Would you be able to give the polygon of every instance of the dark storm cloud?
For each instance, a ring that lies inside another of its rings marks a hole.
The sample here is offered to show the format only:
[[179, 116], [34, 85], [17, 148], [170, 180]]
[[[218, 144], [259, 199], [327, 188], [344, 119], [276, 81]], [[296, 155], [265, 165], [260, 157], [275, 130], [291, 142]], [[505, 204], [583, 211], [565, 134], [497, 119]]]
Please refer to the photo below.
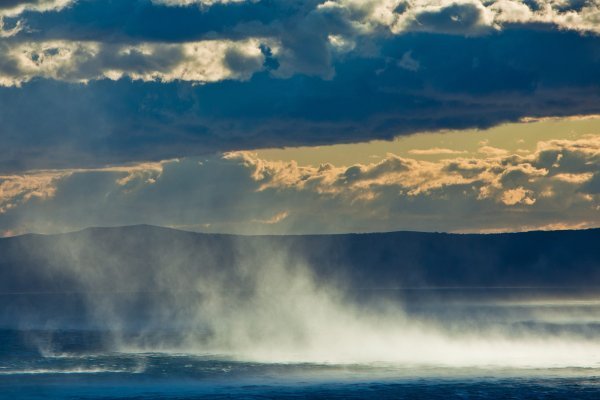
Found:
[[[344, 59], [334, 64], [335, 74], [330, 80], [298, 74], [285, 79], [273, 77], [270, 68], [255, 74], [247, 81], [228, 80], [198, 85], [187, 82], [145, 82], [126, 79], [91, 81], [86, 85], [36, 79], [19, 87], [0, 87], [1, 147], [11, 150], [0, 154], [0, 167], [5, 170], [113, 163], [136, 160], [153, 160], [218, 151], [289, 145], [304, 145], [359, 141], [377, 138], [389, 139], [396, 135], [431, 129], [485, 127], [527, 116], [568, 115], [600, 112], [600, 58], [597, 53], [600, 38], [571, 32], [512, 29], [489, 35], [474, 37], [439, 35], [424, 33], [404, 35], [381, 43], [380, 56]], [[243, 71], [257, 67], [256, 62], [233, 52], [225, 56], [225, 65]], [[408, 70], [397, 64], [408, 50], [419, 65], [418, 71]], [[13, 68], [9, 62], [4, 68]]]
[[21, 34], [24, 38], [36, 40], [45, 39], [96, 40], [119, 42], [129, 42], [133, 40], [156, 41], [184, 41], [197, 40], [208, 33], [230, 37], [241, 37], [244, 33], [237, 32], [233, 28], [249, 23], [256, 25], [267, 25], [293, 12], [293, 3], [269, 0], [256, 3], [246, 3], [216, 4], [208, 8], [192, 7], [169, 7], [146, 0], [120, 0], [111, 2], [95, 1], [81, 1], [59, 12], [44, 13], [26, 12], [21, 15], [31, 29]]
[[[476, 1], [406, 4], [394, 0], [348, 1], [295, 1], [197, 2], [126, 0], [112, 2], [49, 0], [11, 6], [12, 14], [0, 14], [4, 38], [0, 42], [0, 146], [8, 151], [0, 152], [0, 167], [3, 171], [154, 160], [213, 152], [290, 145], [309, 145], [383, 139], [419, 131], [451, 128], [484, 127], [529, 116], [574, 115], [600, 112], [600, 37], [595, 34], [594, 5], [549, 6], [537, 11], [524, 3], [505, 0], [487, 4]], [[186, 7], [176, 5], [183, 3], [196, 3]]]

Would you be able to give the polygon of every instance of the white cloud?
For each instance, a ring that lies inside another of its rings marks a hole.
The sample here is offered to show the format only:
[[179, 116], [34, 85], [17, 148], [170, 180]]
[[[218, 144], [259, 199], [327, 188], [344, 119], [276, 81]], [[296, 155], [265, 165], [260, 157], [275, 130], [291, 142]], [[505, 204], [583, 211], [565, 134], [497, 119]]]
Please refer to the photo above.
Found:
[[240, 41], [210, 40], [178, 44], [156, 43], [144, 43], [133, 45], [109, 45], [98, 42], [49, 41], [41, 42], [28, 42], [0, 45], [0, 50], [4, 58], [3, 65], [10, 65], [10, 68], [0, 68], [0, 86], [14, 86], [38, 77], [84, 83], [97, 79], [116, 79], [128, 77], [134, 80], [167, 82], [178, 80], [197, 82], [212, 82], [227, 79], [245, 80], [261, 69], [264, 58], [259, 47], [261, 42], [257, 39], [248, 39]]
[[336, 12], [346, 17], [358, 32], [369, 33], [382, 29], [386, 29], [395, 34], [411, 31], [423, 31], [472, 35], [480, 34], [487, 31], [501, 29], [504, 24], [513, 23], [545, 23], [556, 24], [559, 28], [586, 32], [600, 32], [600, 3], [596, 0], [588, 2], [581, 8], [570, 7], [568, 2], [549, 0], [539, 0], [534, 10], [523, 1], [513, 0], [482, 1], [478, 0], [419, 0], [415, 1], [395, 0], [329, 0], [318, 7], [322, 12]]

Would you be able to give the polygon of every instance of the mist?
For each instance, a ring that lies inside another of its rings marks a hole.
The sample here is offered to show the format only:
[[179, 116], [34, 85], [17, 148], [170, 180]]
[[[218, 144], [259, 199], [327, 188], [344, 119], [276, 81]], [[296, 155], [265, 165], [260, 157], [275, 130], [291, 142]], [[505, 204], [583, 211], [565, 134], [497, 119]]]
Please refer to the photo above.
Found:
[[[472, 266], [504, 285], [479, 286], [472, 272], [461, 275], [463, 286], [432, 285], [420, 262], [411, 263], [391, 257], [383, 271], [361, 261], [362, 269], [344, 262], [349, 250], [340, 244], [341, 237], [313, 237], [298, 245], [302, 238], [248, 237], [221, 235], [201, 235], [147, 227], [83, 231], [74, 234], [11, 240], [7, 254], [21, 255], [20, 275], [9, 278], [13, 301], [6, 302], [3, 312], [22, 330], [45, 332], [60, 329], [84, 329], [104, 332], [101, 349], [119, 353], [163, 353], [212, 357], [266, 363], [384, 364], [465, 367], [594, 367], [600, 362], [600, 345], [596, 339], [600, 324], [600, 301], [596, 292], [568, 286], [535, 285], [514, 274], [524, 284], [518, 287], [505, 284], [506, 275], [491, 270], [491, 266]], [[51, 335], [35, 338], [44, 354], [57, 355], [65, 350], [54, 345]], [[367, 235], [347, 239], [364, 245]], [[580, 254], [578, 265], [583, 269], [585, 254]], [[383, 252], [375, 247], [361, 251]], [[9, 284], [4, 276], [4, 293]], [[574, 282], [563, 275], [563, 282]]]

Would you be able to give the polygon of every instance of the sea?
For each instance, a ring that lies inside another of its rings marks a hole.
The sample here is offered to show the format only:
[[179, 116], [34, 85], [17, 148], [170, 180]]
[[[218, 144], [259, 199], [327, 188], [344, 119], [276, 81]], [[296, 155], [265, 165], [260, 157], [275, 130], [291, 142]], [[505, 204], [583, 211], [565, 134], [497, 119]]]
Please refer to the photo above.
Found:
[[[312, 399], [600, 399], [600, 302], [596, 298], [574, 299], [557, 296], [538, 297], [525, 301], [495, 299], [491, 301], [453, 299], [436, 296], [436, 301], [419, 299], [406, 303], [403, 309], [405, 325], [380, 336], [373, 333], [390, 325], [376, 325], [372, 331], [343, 318], [335, 324], [347, 324], [347, 330], [332, 330], [337, 337], [306, 349], [300, 346], [291, 358], [276, 350], [269, 354], [270, 337], [254, 339], [261, 352], [248, 351], [254, 344], [252, 340], [219, 350], [215, 347], [191, 346], [189, 337], [179, 346], [172, 344], [182, 338], [166, 328], [160, 337], [172, 335], [169, 346], [155, 345], [156, 341], [146, 340], [139, 346], [140, 337], [152, 334], [146, 331], [101, 329], [87, 326], [53, 327], [48, 325], [11, 327], [6, 324], [0, 331], [0, 399]], [[404, 337], [399, 332], [416, 324], [421, 328]], [[250, 325], [246, 323], [240, 326], [228, 325], [231, 329], [249, 329]], [[284, 347], [281, 341], [273, 341], [273, 346]], [[442, 341], [433, 331], [445, 333]], [[44, 302], [44, 296], [38, 295], [37, 301]], [[321, 337], [331, 331], [325, 327]]]
[[42, 333], [2, 331], [3, 350], [0, 371], [0, 399], [226, 399], [230, 398], [253, 399], [279, 398], [284, 399], [312, 398], [319, 399], [597, 399], [600, 395], [600, 368], [577, 368], [571, 367], [522, 369], [473, 367], [409, 366], [384, 364], [266, 363], [233, 360], [223, 356], [152, 353], [129, 354], [97, 351], [94, 347], [99, 336], [97, 332], [55, 332], [54, 336], [65, 346], [61, 354], [41, 354], [28, 344], [27, 335]]

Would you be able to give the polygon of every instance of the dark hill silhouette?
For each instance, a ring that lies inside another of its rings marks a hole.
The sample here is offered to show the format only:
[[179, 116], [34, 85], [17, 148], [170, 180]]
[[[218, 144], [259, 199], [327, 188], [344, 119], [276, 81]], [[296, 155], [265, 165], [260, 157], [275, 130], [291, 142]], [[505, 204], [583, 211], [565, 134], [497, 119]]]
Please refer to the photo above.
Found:
[[[0, 239], [0, 293], [3, 304], [0, 314], [3, 324], [31, 309], [40, 317], [61, 314], [75, 315], [90, 307], [90, 293], [94, 294], [94, 304], [116, 295], [133, 314], [140, 315], [152, 308], [151, 304], [182, 293], [213, 288], [238, 293], [257, 289], [253, 273], [268, 264], [280, 264], [291, 270], [307, 265], [317, 285], [333, 285], [351, 293], [396, 291], [404, 294], [421, 289], [442, 288], [460, 293], [471, 290], [489, 292], [499, 288], [542, 288], [580, 293], [600, 292], [600, 229], [496, 234], [459, 234], [402, 232], [330, 235], [268, 236], [242, 236], [195, 233], [150, 226], [130, 226], [115, 228], [96, 228], [60, 235], [29, 235]], [[287, 290], [285, 279], [279, 279], [271, 290]]]
[[261, 236], [243, 236], [195, 233], [151, 226], [141, 225], [115, 228], [92, 228], [77, 232], [57, 235], [29, 235], [0, 239], [0, 292], [57, 291], [73, 290], [71, 277], [61, 275], [59, 264], [93, 264], [96, 269], [128, 271], [130, 276], [145, 281], [162, 268], [168, 268], [170, 263], [183, 264], [199, 273], [208, 269], [226, 269], [248, 257], [256, 257], [276, 251], [286, 252], [292, 259], [300, 257], [315, 270], [318, 277], [345, 276], [357, 287], [389, 288], [400, 287], [499, 287], [565, 287], [574, 286], [587, 287], [600, 286], [600, 229], [552, 231], [498, 234], [460, 234], [405, 232], [327, 235]]

